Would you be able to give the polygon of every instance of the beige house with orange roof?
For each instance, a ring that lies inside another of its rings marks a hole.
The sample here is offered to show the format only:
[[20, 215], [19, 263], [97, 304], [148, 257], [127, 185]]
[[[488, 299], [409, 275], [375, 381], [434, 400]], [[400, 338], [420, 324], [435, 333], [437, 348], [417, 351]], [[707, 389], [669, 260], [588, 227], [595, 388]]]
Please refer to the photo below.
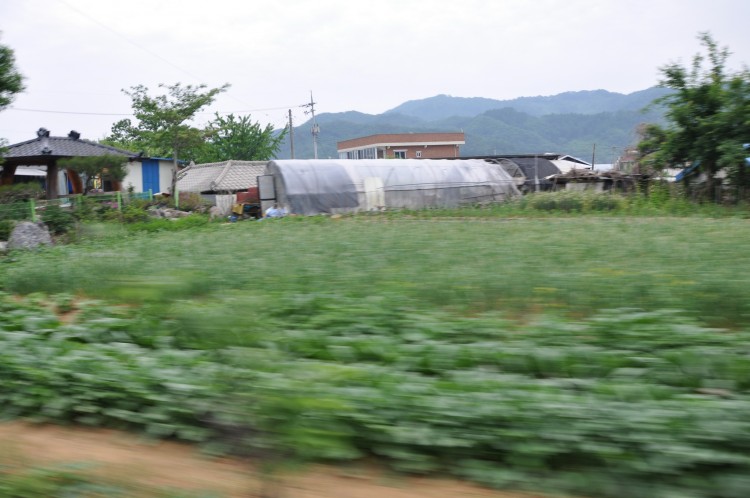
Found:
[[340, 159], [417, 159], [458, 158], [460, 153], [460, 146], [465, 144], [464, 132], [432, 132], [426, 133], [379, 134], [342, 141], [337, 143], [337, 150]]

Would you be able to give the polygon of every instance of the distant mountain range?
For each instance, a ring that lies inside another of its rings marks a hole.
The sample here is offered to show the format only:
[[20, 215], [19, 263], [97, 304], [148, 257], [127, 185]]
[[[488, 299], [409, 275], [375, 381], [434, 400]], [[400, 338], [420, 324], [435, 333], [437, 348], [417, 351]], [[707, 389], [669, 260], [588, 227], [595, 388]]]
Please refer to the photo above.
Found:
[[[464, 131], [466, 143], [461, 149], [461, 156], [495, 155], [551, 152], [570, 154], [590, 161], [596, 146], [596, 163], [609, 163], [619, 149], [634, 144], [636, 140], [635, 130], [638, 125], [645, 122], [663, 123], [663, 109], [649, 105], [656, 99], [667, 94], [669, 90], [656, 87], [628, 94], [613, 93], [604, 90], [567, 92], [552, 96], [525, 97], [509, 100], [455, 97], [444, 95], [406, 102], [381, 114], [374, 115], [351, 111], [339, 113], [322, 113], [315, 117], [321, 131], [318, 137], [318, 158], [337, 158], [337, 142], [362, 136], [389, 133]], [[313, 158], [313, 147], [311, 132], [311, 120], [294, 128], [295, 158]], [[290, 146], [288, 136], [278, 155], [279, 159], [290, 159]]]

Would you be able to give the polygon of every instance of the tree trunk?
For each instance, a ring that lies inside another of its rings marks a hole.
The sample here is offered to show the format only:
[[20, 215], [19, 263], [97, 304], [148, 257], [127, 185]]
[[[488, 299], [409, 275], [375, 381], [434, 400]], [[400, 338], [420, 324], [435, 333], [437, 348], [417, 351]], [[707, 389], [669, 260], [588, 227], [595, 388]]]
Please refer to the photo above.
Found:
[[719, 201], [717, 194], [716, 187], [717, 184], [715, 176], [716, 174], [716, 168], [715, 164], [706, 161], [705, 166], [702, 170], [706, 176], [704, 197], [708, 200], [715, 203]]
[[58, 167], [56, 161], [52, 161], [51, 163], [47, 165], [47, 174], [46, 178], [47, 180], [46, 199], [57, 199], [59, 195], [58, 182]]
[[178, 164], [177, 149], [175, 146], [173, 149], [173, 163], [172, 178], [170, 194], [174, 197], [176, 194], [176, 187], [178, 168]]

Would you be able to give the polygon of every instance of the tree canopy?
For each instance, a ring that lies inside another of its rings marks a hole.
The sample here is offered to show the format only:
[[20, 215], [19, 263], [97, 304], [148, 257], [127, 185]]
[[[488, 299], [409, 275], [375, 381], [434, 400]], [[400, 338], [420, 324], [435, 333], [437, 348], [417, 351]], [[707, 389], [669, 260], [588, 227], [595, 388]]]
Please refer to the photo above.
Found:
[[[0, 111], [9, 105], [14, 99], [16, 94], [20, 93], [24, 90], [23, 77], [18, 71], [16, 67], [14, 51], [8, 47], [0, 44]], [[4, 138], [0, 138], [0, 154], [4, 149], [3, 145], [8, 143]], [[4, 160], [0, 155], [0, 165]]]
[[660, 68], [663, 78], [659, 85], [675, 91], [655, 101], [664, 105], [666, 109], [667, 126], [650, 125], [646, 127], [639, 148], [643, 156], [643, 164], [658, 169], [669, 167], [682, 168], [694, 166], [706, 176], [707, 196], [715, 198], [717, 172], [725, 171], [730, 182], [738, 188], [748, 187], [748, 176], [746, 172], [744, 143], [750, 142], [750, 74], [747, 69], [737, 72], [730, 72], [725, 65], [730, 54], [727, 48], [721, 48], [709, 33], [701, 33], [699, 37], [706, 53], [695, 55], [689, 68], [679, 63], [671, 63]]
[[10, 48], [0, 44], [0, 111], [11, 103], [16, 95], [24, 90], [23, 77], [18, 71], [16, 67], [14, 51]]
[[269, 124], [263, 127], [257, 122], [253, 123], [250, 116], [236, 116], [232, 114], [223, 117], [216, 113], [215, 119], [210, 122], [206, 129], [206, 140], [205, 145], [199, 152], [196, 162], [205, 163], [223, 161], [232, 159], [241, 160], [269, 160], [275, 155], [284, 139], [286, 131], [275, 135], [273, 126]]
[[122, 91], [132, 99], [132, 106], [137, 123], [133, 124], [130, 119], [120, 120], [112, 126], [112, 134], [105, 141], [113, 145], [131, 149], [137, 148], [152, 156], [171, 156], [176, 162], [184, 152], [202, 145], [204, 136], [201, 130], [189, 124], [199, 111], [214, 102], [216, 96], [229, 88], [229, 83], [217, 88], [207, 89], [206, 85], [191, 86], [177, 83], [169, 86], [162, 84], [158, 87], [166, 89], [166, 93], [153, 96], [149, 94], [149, 89], [141, 84]]
[[159, 85], [167, 90], [163, 95], [151, 96], [147, 87], [140, 85], [122, 91], [131, 97], [136, 124], [129, 119], [120, 120], [112, 126], [110, 135], [102, 142], [124, 149], [143, 152], [150, 156], [167, 156], [199, 162], [215, 162], [233, 159], [242, 160], [269, 160], [277, 152], [285, 136], [285, 132], [278, 134], [270, 124], [262, 127], [260, 123], [252, 121], [250, 116], [221, 115], [217, 112], [214, 118], [203, 129], [190, 124], [199, 111], [212, 103], [218, 94], [229, 88], [228, 83], [218, 88], [206, 89], [205, 85], [195, 86], [177, 84], [169, 86]]

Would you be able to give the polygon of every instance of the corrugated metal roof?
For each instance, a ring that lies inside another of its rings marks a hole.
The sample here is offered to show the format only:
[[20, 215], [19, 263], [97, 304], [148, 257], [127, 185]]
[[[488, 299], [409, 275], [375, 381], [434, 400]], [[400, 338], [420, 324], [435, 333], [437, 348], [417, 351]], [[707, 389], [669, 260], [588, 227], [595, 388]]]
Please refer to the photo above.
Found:
[[552, 175], [561, 173], [561, 171], [553, 162], [541, 157], [530, 158], [526, 157], [519, 157], [510, 159], [513, 163], [517, 164], [523, 172], [527, 179], [542, 178]]
[[241, 191], [257, 186], [257, 177], [264, 174], [267, 161], [243, 161], [231, 160], [223, 162], [199, 164], [199, 165], [192, 164], [179, 172], [177, 178], [177, 188], [183, 192], [202, 192]]

